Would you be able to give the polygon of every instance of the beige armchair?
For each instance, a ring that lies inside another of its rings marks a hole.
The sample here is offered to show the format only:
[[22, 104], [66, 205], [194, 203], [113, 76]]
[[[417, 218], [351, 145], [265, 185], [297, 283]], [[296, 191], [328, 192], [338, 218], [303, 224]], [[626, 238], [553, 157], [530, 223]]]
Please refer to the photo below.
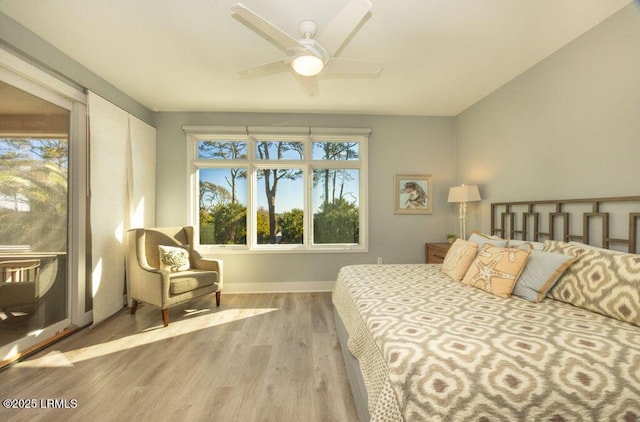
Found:
[[[223, 285], [223, 260], [205, 259], [193, 247], [193, 226], [181, 227], [143, 228], [128, 230], [127, 275], [129, 282], [129, 296], [132, 301], [131, 314], [135, 314], [137, 307], [140, 302], [148, 303], [161, 309], [164, 326], [169, 324], [168, 308], [201, 296], [216, 292], [216, 306], [220, 305], [221, 292]], [[181, 247], [188, 251], [189, 269], [176, 271], [176, 267], [167, 269], [167, 263], [161, 264], [159, 246]]]

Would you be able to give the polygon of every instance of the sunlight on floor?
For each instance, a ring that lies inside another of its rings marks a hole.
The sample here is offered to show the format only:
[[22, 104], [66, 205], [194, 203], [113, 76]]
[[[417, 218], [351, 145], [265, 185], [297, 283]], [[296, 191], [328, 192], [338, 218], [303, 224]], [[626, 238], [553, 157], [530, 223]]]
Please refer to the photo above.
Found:
[[[0, 361], [4, 362], [8, 362], [14, 359], [20, 352], [20, 348], [18, 344], [15, 344], [8, 349], [3, 347], [2, 350], [7, 350], [3, 357], [0, 353]], [[32, 338], [37, 339], [40, 335], [44, 333], [44, 329], [35, 329], [24, 334], [24, 339]], [[16, 312], [12, 312], [13, 316], [9, 319], [14, 319], [22, 316]], [[5, 315], [0, 313], [0, 319], [2, 319], [1, 315]], [[10, 344], [8, 341], [7, 345]]]
[[279, 308], [264, 308], [260, 309], [230, 309], [210, 314], [198, 316], [192, 316], [198, 311], [191, 311], [190, 319], [173, 322], [166, 327], [153, 327], [138, 333], [111, 341], [64, 352], [57, 350], [52, 351], [41, 357], [18, 363], [13, 367], [20, 368], [70, 367], [79, 362], [138, 347], [216, 326], [276, 311]]

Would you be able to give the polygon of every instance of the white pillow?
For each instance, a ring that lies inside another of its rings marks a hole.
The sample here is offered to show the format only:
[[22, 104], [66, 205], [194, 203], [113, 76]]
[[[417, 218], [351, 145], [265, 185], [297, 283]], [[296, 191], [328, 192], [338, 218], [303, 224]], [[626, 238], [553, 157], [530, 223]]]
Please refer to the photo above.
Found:
[[188, 245], [184, 245], [179, 247], [159, 245], [160, 261], [160, 269], [167, 269], [173, 272], [185, 271], [190, 269]]

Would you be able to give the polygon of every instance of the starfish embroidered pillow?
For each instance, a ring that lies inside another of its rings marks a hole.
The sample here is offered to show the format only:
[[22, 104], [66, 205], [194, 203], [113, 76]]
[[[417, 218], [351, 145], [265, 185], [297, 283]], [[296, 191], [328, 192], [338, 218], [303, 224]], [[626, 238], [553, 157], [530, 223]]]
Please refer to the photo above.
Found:
[[461, 281], [477, 254], [478, 247], [476, 243], [467, 241], [461, 239], [457, 239], [448, 250], [442, 265], [442, 271], [457, 281]]
[[530, 250], [498, 247], [488, 244], [484, 244], [480, 252], [469, 268], [462, 281], [463, 284], [469, 285], [486, 291], [500, 297], [506, 298], [510, 296], [519, 277], [525, 267], [531, 252]]

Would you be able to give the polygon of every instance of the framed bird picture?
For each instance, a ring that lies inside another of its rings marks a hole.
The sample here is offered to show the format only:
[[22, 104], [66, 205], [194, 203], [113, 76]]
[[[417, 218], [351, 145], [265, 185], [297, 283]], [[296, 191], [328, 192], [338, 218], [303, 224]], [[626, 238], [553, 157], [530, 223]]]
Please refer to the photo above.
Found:
[[432, 214], [432, 206], [433, 184], [431, 175], [395, 175], [395, 214]]

